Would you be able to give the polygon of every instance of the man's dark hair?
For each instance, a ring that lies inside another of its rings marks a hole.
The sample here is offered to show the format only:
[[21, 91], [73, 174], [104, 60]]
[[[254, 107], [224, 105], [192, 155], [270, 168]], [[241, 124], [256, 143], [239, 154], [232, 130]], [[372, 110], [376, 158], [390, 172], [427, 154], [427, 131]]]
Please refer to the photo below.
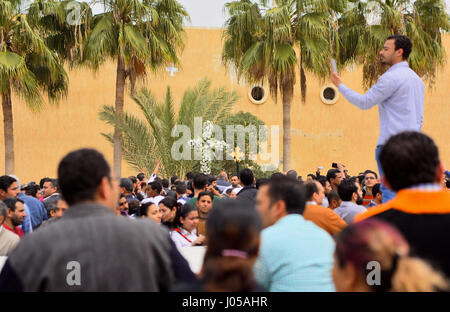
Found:
[[145, 176], [145, 174], [141, 172], [142, 173], [138, 173], [137, 175], [137, 179], [142, 182], [144, 180]]
[[332, 200], [336, 200], [338, 203], [340, 198], [339, 195], [336, 190], [333, 190], [327, 194], [327, 199], [330, 204], [331, 204]]
[[271, 179], [281, 178], [285, 177], [282, 173], [278, 172], [274, 173], [273, 173], [270, 178]]
[[212, 193], [211, 192], [203, 191], [204, 192], [200, 192], [197, 198], [197, 202], [198, 201], [200, 200], [202, 196], [209, 196], [211, 199], [212, 202], [214, 199], [214, 197]]
[[36, 198], [36, 194], [40, 189], [39, 185], [33, 184], [32, 185], [28, 185], [25, 189], [25, 194], [29, 196], [34, 197]]
[[395, 50], [397, 50], [402, 49], [403, 51], [403, 60], [407, 60], [412, 50], [412, 43], [410, 39], [407, 36], [403, 35], [396, 34], [396, 35], [389, 36], [386, 40], [395, 40]]
[[374, 175], [377, 180], [378, 178], [378, 177], [377, 173], [371, 170], [366, 170], [364, 173], [364, 177], [369, 173], [375, 174]]
[[143, 200], [144, 200], [144, 196], [139, 192], [137, 192], [136, 195], [137, 200], [140, 202]]
[[133, 184], [137, 183], [137, 178], [134, 176], [130, 176], [127, 178], [131, 180]]
[[181, 195], [186, 193], [186, 188], [187, 190], [186, 184], [182, 183], [177, 183], [176, 186], [176, 193], [180, 194]]
[[48, 182], [52, 180], [48, 177], [44, 177], [46, 178], [42, 178], [39, 183], [40, 188], [42, 189], [45, 182]]
[[378, 193], [382, 194], [382, 193], [380, 189], [380, 183], [378, 183], [374, 185], [372, 189], [372, 194], [374, 198], [375, 198]]
[[157, 191], [158, 194], [160, 194], [162, 190], [162, 184], [158, 182], [154, 181], [155, 182], [151, 182], [149, 185], [150, 188]]
[[164, 188], [168, 188], [169, 186], [169, 180], [167, 179], [163, 179], [161, 182], [161, 183], [163, 187]]
[[384, 174], [392, 189], [396, 191], [407, 188], [414, 185], [425, 183], [434, 183], [436, 180], [436, 167], [440, 164], [438, 148], [430, 137], [421, 133], [408, 131], [393, 136], [389, 139], [380, 151], [380, 161]]
[[170, 180], [170, 184], [173, 185], [174, 185], [175, 182], [178, 178], [179, 180], [178, 176], [175, 175], [171, 177]]
[[50, 218], [51, 216], [50, 212], [52, 211], [56, 212], [57, 208], [57, 205], [58, 201], [62, 198], [58, 195], [54, 196], [52, 196], [46, 199], [43, 204], [46, 209], [48, 217]]
[[312, 180], [316, 180], [324, 187], [326, 187], [327, 178], [324, 176], [320, 176], [315, 178]]
[[208, 184], [211, 185], [214, 181], [218, 181], [217, 180], [216, 176], [212, 175], [208, 175]]
[[257, 179], [255, 184], [257, 189], [258, 189], [263, 185], [269, 184], [270, 180], [265, 178], [259, 178], [261, 179]]
[[310, 201], [311, 201], [314, 193], [318, 193], [319, 191], [319, 190], [315, 181], [311, 181], [304, 184], [303, 186], [305, 190], [305, 195], [307, 200]]
[[190, 172], [186, 173], [186, 179], [188, 180], [192, 180], [194, 177], [194, 173]]
[[351, 201], [353, 193], [357, 193], [358, 189], [357, 185], [356, 187], [356, 182], [352, 179], [344, 179], [338, 187], [338, 194], [342, 201]]
[[133, 214], [137, 215], [140, 209], [140, 201], [138, 200], [133, 200], [135, 199], [128, 201], [128, 208], [129, 206], [128, 213], [129, 215], [133, 215]]
[[14, 182], [17, 182], [16, 179], [13, 178], [7, 175], [5, 175], [0, 177], [0, 189], [4, 190], [6, 193], [8, 189]]
[[335, 169], [331, 169], [329, 170], [328, 171], [326, 177], [327, 181], [331, 183], [331, 179], [335, 179], [337, 175], [340, 171], [341, 170]]
[[128, 178], [121, 178], [120, 181], [120, 187], [126, 188], [125, 189], [126, 191], [130, 193], [133, 191], [133, 181]]
[[193, 186], [194, 188], [199, 190], [205, 188], [208, 183], [208, 176], [202, 173], [197, 173], [193, 178]]
[[316, 175], [312, 174], [308, 174], [307, 177], [311, 177], [313, 180], [317, 180], [317, 179]]
[[298, 182], [291, 179], [283, 175], [283, 177], [278, 176], [270, 179], [268, 194], [271, 201], [271, 205], [277, 201], [280, 200], [284, 201], [286, 206], [286, 212], [289, 214], [303, 214], [305, 206], [306, 199], [304, 189], [300, 186]]
[[58, 180], [62, 195], [65, 199], [69, 206], [85, 201], [94, 200], [97, 189], [100, 185], [103, 178], [106, 177], [109, 181], [111, 178], [111, 173], [109, 165], [101, 153], [93, 149], [81, 149], [70, 153], [63, 158], [59, 164], [58, 169]]
[[286, 175], [286, 176], [295, 180], [297, 180], [298, 175], [297, 171], [293, 170], [289, 170]]
[[241, 183], [245, 186], [249, 186], [253, 184], [254, 179], [254, 175], [251, 169], [247, 168], [246, 168], [241, 171], [240, 172], [240, 179]]
[[22, 202], [20, 203], [24, 204], [24, 201], [15, 197], [7, 197], [9, 198], [5, 198], [3, 201], [6, 206], [14, 212], [15, 212], [17, 202]]

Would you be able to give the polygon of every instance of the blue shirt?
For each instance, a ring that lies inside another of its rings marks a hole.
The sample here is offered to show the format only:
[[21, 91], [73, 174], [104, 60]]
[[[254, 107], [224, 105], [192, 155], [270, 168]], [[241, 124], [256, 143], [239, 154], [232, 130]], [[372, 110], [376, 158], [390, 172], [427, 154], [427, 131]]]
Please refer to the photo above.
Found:
[[[24, 195], [23, 193], [19, 193], [18, 198], [22, 200], [28, 208], [29, 214], [27, 213], [27, 217], [25, 217], [24, 222], [23, 228], [24, 232], [28, 232], [28, 230], [26, 231], [28, 224], [27, 222], [30, 222], [33, 229], [40, 225], [43, 221], [48, 219], [47, 212], [43, 204], [37, 199], [30, 196]], [[25, 221], [28, 216], [29, 215], [29, 220]]]
[[335, 243], [330, 235], [311, 221], [306, 221], [300, 214], [289, 214], [271, 226], [262, 231], [259, 257], [254, 264], [254, 271], [257, 282], [271, 292], [302, 292], [335, 291], [332, 278], [333, 255], [335, 247]]
[[423, 123], [424, 100], [425, 86], [423, 82], [417, 74], [409, 68], [408, 64], [405, 60], [392, 66], [379, 78], [377, 82], [366, 94], [362, 95], [350, 89], [341, 83], [337, 88], [349, 102], [363, 110], [367, 110], [378, 104], [380, 125], [380, 134], [377, 145], [384, 145], [387, 140], [392, 136], [404, 131], [421, 131]]

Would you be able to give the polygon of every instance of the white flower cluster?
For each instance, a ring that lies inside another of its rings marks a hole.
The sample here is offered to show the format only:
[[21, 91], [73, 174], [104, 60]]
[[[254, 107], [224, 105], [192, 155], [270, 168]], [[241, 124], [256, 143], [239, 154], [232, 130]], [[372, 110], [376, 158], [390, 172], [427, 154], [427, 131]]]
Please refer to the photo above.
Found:
[[211, 174], [211, 163], [213, 159], [213, 150], [218, 150], [223, 149], [227, 146], [227, 142], [217, 140], [214, 138], [212, 136], [214, 125], [211, 121], [205, 121], [203, 128], [202, 138], [199, 138], [189, 141], [189, 145], [199, 151], [202, 155], [202, 159], [200, 163], [201, 167], [200, 169], [202, 173], [207, 174]]

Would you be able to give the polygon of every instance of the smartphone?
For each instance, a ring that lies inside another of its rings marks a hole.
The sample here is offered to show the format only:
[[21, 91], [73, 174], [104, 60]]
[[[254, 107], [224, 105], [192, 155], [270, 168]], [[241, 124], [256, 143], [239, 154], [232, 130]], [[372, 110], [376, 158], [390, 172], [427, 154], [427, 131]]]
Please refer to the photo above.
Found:
[[324, 169], [323, 166], [319, 166], [318, 169], [319, 170], [323, 170]]
[[336, 61], [333, 57], [331, 60], [331, 62], [333, 71], [337, 74], [338, 74], [337, 66]]

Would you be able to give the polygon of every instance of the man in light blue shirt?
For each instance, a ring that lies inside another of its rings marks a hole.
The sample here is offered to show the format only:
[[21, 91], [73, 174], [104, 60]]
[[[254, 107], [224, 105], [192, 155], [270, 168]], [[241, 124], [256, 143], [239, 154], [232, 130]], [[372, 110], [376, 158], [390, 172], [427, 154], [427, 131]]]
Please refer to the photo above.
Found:
[[[379, 154], [383, 145], [392, 136], [404, 131], [416, 131], [420, 132], [423, 124], [424, 98], [425, 86], [422, 80], [414, 71], [409, 68], [407, 61], [412, 49], [412, 44], [409, 38], [403, 35], [395, 35], [387, 38], [383, 48], [380, 53], [381, 63], [391, 67], [381, 76], [377, 82], [366, 94], [362, 95], [350, 89], [343, 84], [341, 79], [334, 71], [331, 78], [333, 82], [348, 101], [362, 110], [367, 110], [378, 104], [379, 111], [380, 133], [376, 150], [376, 158], [379, 172], [381, 177], [384, 174], [379, 161]], [[383, 203], [393, 198], [396, 194], [390, 190], [382, 183], [381, 188], [383, 195]]]
[[335, 244], [331, 236], [325, 231], [310, 221], [306, 221], [302, 215], [305, 205], [305, 193], [302, 187], [297, 182], [285, 177], [273, 178], [268, 185], [261, 186], [258, 192], [256, 200], [256, 207], [262, 218], [263, 224], [266, 228], [262, 231], [259, 255], [254, 266], [255, 279], [261, 286], [272, 292], [302, 292], [335, 291], [332, 276], [333, 256]]

